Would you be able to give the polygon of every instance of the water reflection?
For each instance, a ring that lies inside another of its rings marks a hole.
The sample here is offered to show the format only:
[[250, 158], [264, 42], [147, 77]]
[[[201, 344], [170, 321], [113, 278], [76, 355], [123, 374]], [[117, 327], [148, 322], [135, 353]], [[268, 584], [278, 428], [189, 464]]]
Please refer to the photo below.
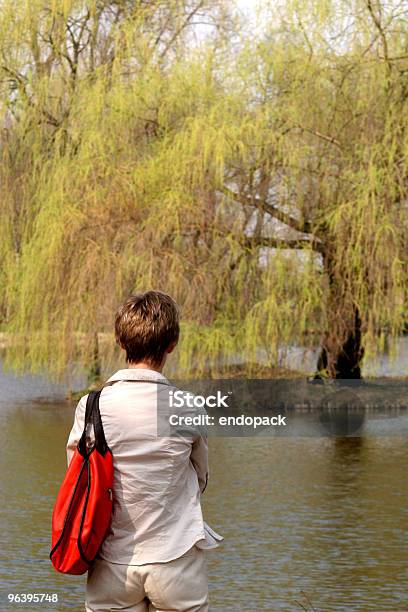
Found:
[[344, 387], [327, 394], [326, 398], [318, 407], [318, 416], [321, 427], [321, 431], [322, 435], [342, 436], [356, 436], [362, 433], [362, 429], [365, 419], [365, 410], [362, 402], [356, 393], [350, 388]]
[[[213, 522], [219, 526], [220, 516], [228, 535], [223, 555], [217, 560], [213, 580], [216, 600], [224, 604], [218, 609], [296, 610], [295, 600], [301, 600], [300, 591], [306, 593], [317, 610], [408, 610], [408, 600], [405, 585], [408, 556], [408, 547], [405, 536], [407, 525], [405, 470], [408, 466], [405, 440], [351, 438], [257, 439], [212, 440], [213, 463], [212, 486], [218, 493], [207, 499], [206, 507]], [[235, 598], [238, 591], [240, 600], [239, 605]], [[220, 456], [222, 467], [215, 462]], [[251, 609], [252, 601], [256, 601], [256, 607]]]

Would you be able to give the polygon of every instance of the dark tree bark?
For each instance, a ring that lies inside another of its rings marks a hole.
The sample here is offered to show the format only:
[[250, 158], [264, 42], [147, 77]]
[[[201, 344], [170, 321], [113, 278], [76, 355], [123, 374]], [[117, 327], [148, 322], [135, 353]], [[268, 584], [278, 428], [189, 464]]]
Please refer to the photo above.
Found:
[[364, 349], [361, 342], [361, 318], [358, 309], [354, 306], [354, 322], [353, 326], [349, 328], [345, 342], [339, 348], [333, 347], [329, 339], [325, 339], [317, 363], [317, 371], [314, 378], [318, 379], [322, 378], [322, 372], [325, 371], [330, 378], [339, 379], [361, 379], [361, 363], [364, 353]]
[[361, 364], [365, 350], [362, 344], [362, 322], [360, 313], [357, 306], [351, 300], [344, 287], [344, 275], [335, 266], [335, 258], [327, 244], [322, 251], [323, 266], [328, 282], [329, 297], [327, 305], [329, 329], [324, 332], [321, 350], [317, 362], [317, 371], [314, 378], [319, 379], [326, 377], [334, 379], [361, 379]]

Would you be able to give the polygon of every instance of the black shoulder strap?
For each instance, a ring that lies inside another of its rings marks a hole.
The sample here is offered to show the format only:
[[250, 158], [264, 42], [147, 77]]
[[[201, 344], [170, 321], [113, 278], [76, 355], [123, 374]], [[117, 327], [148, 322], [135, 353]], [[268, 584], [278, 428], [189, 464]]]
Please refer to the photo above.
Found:
[[94, 405], [94, 399], [95, 391], [90, 391], [88, 395], [85, 414], [84, 429], [86, 429], [86, 427], [91, 420], [91, 416], [93, 411]]
[[100, 415], [99, 408], [99, 397], [101, 393], [101, 389], [97, 391], [90, 391], [87, 398], [83, 433], [78, 444], [78, 450], [84, 458], [88, 453], [86, 445], [86, 433], [88, 424], [92, 423], [95, 435], [95, 448], [97, 448], [101, 454], [105, 454], [108, 447], [107, 446]]
[[99, 400], [102, 389], [95, 393], [94, 405], [92, 413], [94, 431], [95, 433], [95, 447], [98, 451], [98, 452], [104, 456], [109, 449], [106, 440], [102, 423], [99, 407]]

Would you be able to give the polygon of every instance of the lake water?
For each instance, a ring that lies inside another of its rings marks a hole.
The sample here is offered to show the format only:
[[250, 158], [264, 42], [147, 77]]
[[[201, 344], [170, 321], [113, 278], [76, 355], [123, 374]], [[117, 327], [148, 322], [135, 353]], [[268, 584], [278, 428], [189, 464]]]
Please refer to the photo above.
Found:
[[[226, 538], [221, 548], [207, 553], [211, 588], [211, 610], [223, 611], [294, 610], [408, 612], [408, 437], [398, 435], [398, 420], [391, 435], [364, 434], [360, 437], [214, 438], [210, 440], [210, 483], [203, 497], [205, 519]], [[66, 466], [65, 446], [75, 407], [62, 400], [61, 390], [38, 378], [26, 377], [19, 379], [4, 373], [0, 375], [0, 482], [2, 501], [0, 512], [2, 543], [0, 550], [1, 591], [0, 612], [27, 610], [54, 611], [83, 610], [84, 577], [62, 576], [54, 571], [48, 560], [52, 506]], [[57, 593], [58, 604], [8, 604], [7, 594], [28, 592]]]

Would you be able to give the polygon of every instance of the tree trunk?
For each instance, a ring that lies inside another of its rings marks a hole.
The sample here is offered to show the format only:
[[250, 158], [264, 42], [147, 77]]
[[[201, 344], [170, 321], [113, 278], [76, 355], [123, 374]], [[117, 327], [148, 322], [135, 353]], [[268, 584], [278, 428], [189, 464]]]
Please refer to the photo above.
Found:
[[339, 346], [331, 342], [327, 334], [318, 358], [317, 367], [317, 372], [314, 378], [318, 379], [323, 377], [323, 371], [329, 378], [340, 379], [361, 379], [361, 363], [364, 353], [364, 349], [361, 343], [361, 320], [358, 309], [354, 306], [354, 320], [348, 331], [346, 340]]
[[328, 279], [328, 287], [329, 295], [327, 304], [328, 320], [328, 328], [324, 335], [321, 351], [317, 363], [317, 371], [314, 378], [319, 379], [326, 377], [334, 379], [361, 379], [361, 363], [364, 353], [364, 349], [362, 345], [362, 323], [359, 310], [345, 289], [343, 276], [339, 270], [335, 268], [335, 259], [329, 247], [323, 254], [323, 267]]

